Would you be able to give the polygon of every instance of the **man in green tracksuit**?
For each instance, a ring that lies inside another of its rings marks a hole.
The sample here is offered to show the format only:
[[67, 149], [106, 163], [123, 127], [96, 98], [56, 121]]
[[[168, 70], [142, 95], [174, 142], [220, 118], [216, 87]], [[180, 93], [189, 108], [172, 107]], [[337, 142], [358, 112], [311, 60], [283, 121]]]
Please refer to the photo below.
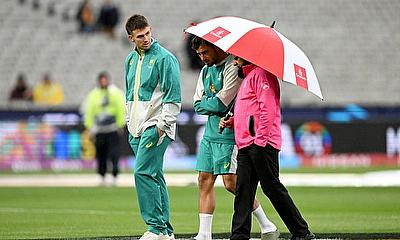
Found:
[[170, 221], [169, 198], [163, 171], [163, 159], [167, 146], [175, 138], [176, 120], [181, 108], [180, 71], [178, 62], [175, 56], [163, 47], [152, 37], [151, 28], [146, 18], [141, 15], [133, 15], [127, 21], [125, 25], [129, 40], [135, 44], [135, 48], [127, 57], [125, 61], [126, 77], [126, 93], [127, 123], [129, 134], [129, 142], [136, 157], [134, 168], [134, 175], [139, 205], [142, 216], [148, 228], [141, 238], [147, 240], [174, 239], [173, 230]]

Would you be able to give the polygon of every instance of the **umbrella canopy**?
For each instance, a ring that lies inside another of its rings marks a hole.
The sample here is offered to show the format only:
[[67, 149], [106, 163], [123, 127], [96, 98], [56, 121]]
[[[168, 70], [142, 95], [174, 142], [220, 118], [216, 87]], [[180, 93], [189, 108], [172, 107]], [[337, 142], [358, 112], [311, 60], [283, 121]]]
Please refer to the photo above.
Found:
[[206, 40], [212, 43], [224, 51], [240, 57], [261, 67], [283, 80], [305, 89], [313, 93], [323, 99], [317, 77], [310, 61], [301, 49], [272, 27], [242, 18], [226, 16], [228, 17], [220, 17], [212, 19], [199, 23], [187, 28], [185, 32], [193, 34]]

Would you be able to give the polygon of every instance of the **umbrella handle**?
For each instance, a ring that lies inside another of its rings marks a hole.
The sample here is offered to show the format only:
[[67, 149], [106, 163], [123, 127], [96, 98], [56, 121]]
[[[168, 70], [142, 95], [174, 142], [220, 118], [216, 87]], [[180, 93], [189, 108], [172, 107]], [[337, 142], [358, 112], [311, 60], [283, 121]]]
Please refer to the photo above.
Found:
[[[233, 116], [233, 114], [230, 110], [224, 117], [223, 119], [226, 121], [230, 119], [231, 116]], [[219, 134], [223, 134], [222, 133], [225, 127], [219, 127]]]

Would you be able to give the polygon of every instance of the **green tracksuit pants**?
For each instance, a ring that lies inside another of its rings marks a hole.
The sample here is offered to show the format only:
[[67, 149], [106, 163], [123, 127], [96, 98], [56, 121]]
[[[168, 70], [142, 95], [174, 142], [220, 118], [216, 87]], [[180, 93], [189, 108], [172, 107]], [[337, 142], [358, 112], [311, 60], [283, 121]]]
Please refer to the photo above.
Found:
[[171, 140], [170, 138], [166, 136], [161, 140], [158, 136], [157, 128], [154, 126], [146, 129], [144, 133], [139, 137], [136, 138], [129, 134], [129, 142], [135, 155], [134, 172], [135, 182], [139, 205], [141, 214], [143, 219], [148, 226], [148, 230], [156, 234], [162, 233], [170, 235], [174, 232], [172, 226], [170, 223], [170, 209], [169, 196], [164, 178], [163, 163], [164, 154]]

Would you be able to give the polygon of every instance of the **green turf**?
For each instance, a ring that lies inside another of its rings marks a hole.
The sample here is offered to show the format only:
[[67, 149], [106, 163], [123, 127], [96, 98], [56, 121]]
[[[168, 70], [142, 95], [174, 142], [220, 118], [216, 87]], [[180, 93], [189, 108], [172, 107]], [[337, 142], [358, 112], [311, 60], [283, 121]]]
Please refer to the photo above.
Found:
[[[82, 237], [135, 236], [142, 234], [145, 230], [145, 226], [140, 217], [137, 205], [135, 192], [133, 188], [102, 188], [0, 188], [0, 239], [29, 238], [61, 238]], [[319, 233], [400, 233], [400, 188], [336, 188], [290, 187], [289, 191], [303, 215], [310, 224], [312, 231]], [[172, 223], [177, 234], [195, 233], [198, 227], [197, 210], [197, 187], [170, 187]], [[233, 196], [221, 188], [217, 188], [217, 206], [214, 218], [213, 232], [229, 233], [233, 206]], [[283, 233], [287, 231], [282, 222], [260, 190], [258, 196], [267, 214]], [[258, 232], [258, 226], [254, 223], [253, 231]]]

